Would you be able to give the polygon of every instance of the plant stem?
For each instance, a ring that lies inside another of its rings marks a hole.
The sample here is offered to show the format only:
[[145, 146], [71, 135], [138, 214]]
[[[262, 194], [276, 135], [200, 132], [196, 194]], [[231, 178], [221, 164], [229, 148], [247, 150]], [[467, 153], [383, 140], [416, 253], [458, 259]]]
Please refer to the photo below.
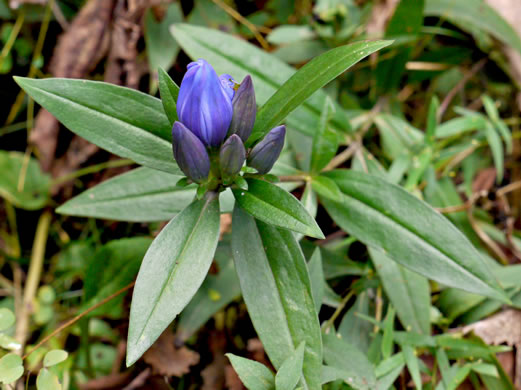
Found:
[[45, 256], [45, 251], [52, 215], [50, 211], [46, 209], [40, 217], [37, 227], [32, 251], [28, 274], [24, 290], [23, 299], [18, 318], [16, 329], [16, 339], [20, 342], [21, 346], [20, 351], [23, 351], [24, 346], [27, 339], [29, 326], [29, 318], [32, 311], [32, 306], [39, 284]]
[[333, 314], [327, 321], [322, 328], [324, 333], [327, 333], [329, 329], [333, 324], [347, 304], [348, 302], [354, 294], [355, 290], [353, 289], [344, 297], [339, 305]]
[[117, 160], [113, 160], [94, 165], [89, 166], [64, 175], [57, 178], [52, 182], [52, 186], [57, 186], [77, 178], [85, 175], [94, 173], [110, 168], [114, 168], [134, 164], [134, 161], [127, 159], [119, 159]]

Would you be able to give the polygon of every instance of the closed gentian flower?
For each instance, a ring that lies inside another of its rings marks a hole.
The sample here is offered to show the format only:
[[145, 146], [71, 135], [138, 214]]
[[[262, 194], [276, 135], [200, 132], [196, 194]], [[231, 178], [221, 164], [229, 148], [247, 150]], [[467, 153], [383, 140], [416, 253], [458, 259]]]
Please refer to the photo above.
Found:
[[273, 129], [253, 148], [248, 157], [248, 166], [255, 168], [261, 174], [265, 174], [269, 172], [280, 155], [283, 147], [286, 130], [285, 126], [281, 125]]
[[224, 175], [228, 176], [232, 176], [240, 172], [245, 160], [245, 149], [242, 141], [239, 136], [233, 134], [228, 138], [222, 146], [220, 152], [220, 161], [221, 171]]
[[199, 183], [205, 180], [208, 176], [210, 169], [210, 160], [206, 148], [199, 138], [194, 135], [189, 129], [180, 122], [176, 121], [173, 126], [172, 134], [173, 138], [173, 151], [176, 161], [180, 168], [187, 177], [193, 181]]
[[248, 74], [244, 79], [235, 93], [232, 101], [233, 109], [233, 115], [228, 134], [237, 134], [241, 139], [245, 143], [250, 136], [254, 126], [256, 115], [256, 103], [255, 94], [251, 77]]
[[223, 74], [219, 76], [220, 81], [223, 88], [230, 100], [232, 100], [235, 94], [235, 81], [231, 75], [227, 74]]
[[190, 63], [181, 84], [177, 102], [177, 112], [179, 120], [207, 146], [219, 146], [225, 137], [232, 118], [233, 111], [230, 94], [224, 89], [221, 81], [212, 66], [202, 58], [194, 62]]

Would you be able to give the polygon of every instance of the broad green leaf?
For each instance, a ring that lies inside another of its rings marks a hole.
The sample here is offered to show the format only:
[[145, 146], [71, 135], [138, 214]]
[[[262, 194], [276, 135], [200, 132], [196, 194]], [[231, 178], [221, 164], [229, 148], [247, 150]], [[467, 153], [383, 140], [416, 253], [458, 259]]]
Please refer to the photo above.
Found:
[[46, 368], [42, 368], [39, 373], [36, 380], [36, 386], [37, 390], [61, 390], [62, 387], [57, 376]]
[[227, 356], [239, 377], [248, 390], [275, 390], [275, 377], [271, 371], [264, 365], [256, 361], [247, 359], [228, 353]]
[[316, 312], [319, 313], [321, 308], [324, 295], [325, 281], [323, 268], [322, 263], [322, 258], [320, 248], [317, 247], [308, 263], [308, 266], [310, 277], [312, 294], [315, 305]]
[[395, 368], [391, 371], [381, 377], [378, 378], [376, 388], [379, 389], [385, 390], [386, 389], [391, 389], [393, 384], [402, 372], [405, 365], [406, 364], [402, 364]]
[[144, 167], [140, 167], [105, 181], [71, 199], [57, 209], [58, 213], [70, 215], [137, 222], [148, 222], [169, 220], [184, 208], [189, 205], [195, 196], [195, 186], [177, 187], [175, 183], [183, 177]]
[[225, 244], [221, 241], [215, 254], [215, 259], [218, 266], [218, 274], [208, 274], [205, 280], [186, 308], [181, 312], [177, 326], [177, 337], [182, 340], [186, 340], [193, 334], [218, 311], [220, 310], [233, 300], [241, 296], [240, 286], [232, 259], [231, 248], [229, 244]]
[[320, 172], [331, 160], [335, 155], [337, 151], [339, 142], [337, 133], [336, 133], [329, 128], [329, 122], [335, 109], [334, 105], [332, 102], [331, 98], [327, 97], [321, 112], [317, 129], [313, 136], [312, 150], [310, 166], [311, 172]]
[[41, 171], [38, 161], [19, 152], [9, 152], [0, 150], [0, 170], [2, 173], [0, 176], [0, 196], [6, 199], [17, 207], [32, 210], [38, 209], [44, 207], [49, 198], [50, 184], [50, 177]]
[[403, 344], [402, 349], [406, 365], [415, 385], [417, 390], [422, 390], [422, 385], [418, 359], [412, 346], [404, 345]]
[[267, 223], [317, 238], [324, 238], [323, 234], [314, 219], [309, 214], [298, 200], [291, 194], [277, 186], [262, 180], [254, 179], [247, 179], [248, 185], [248, 190], [233, 189], [233, 193], [236, 200], [240, 207], [256, 218]]
[[412, 153], [415, 146], [423, 143], [424, 134], [404, 120], [390, 114], [384, 113], [376, 116], [374, 120], [381, 136], [382, 147], [385, 153], [394, 160], [407, 153]]
[[305, 347], [305, 342], [303, 341], [297, 348], [294, 353], [287, 358], [280, 367], [275, 377], [275, 382], [276, 390], [293, 390], [297, 385], [302, 374], [304, 353]]
[[144, 27], [144, 34], [149, 67], [152, 74], [155, 74], [159, 68], [167, 69], [171, 67], [179, 51], [179, 47], [176, 41], [174, 40], [169, 31], [170, 25], [183, 21], [183, 12], [179, 3], [169, 4], [161, 21], [156, 20], [154, 13], [152, 8], [148, 8], [145, 14]]
[[[241, 81], [246, 75], [251, 75], [256, 93], [257, 104], [262, 105], [289, 79], [295, 74], [296, 70], [274, 56], [243, 40], [215, 29], [211, 29], [187, 24], [177, 24], [172, 27], [171, 32], [183, 49], [192, 59], [205, 58], [215, 69], [219, 74], [224, 73], [231, 74], [237, 81]], [[327, 94], [323, 91], [318, 91], [307, 100], [288, 117], [287, 123], [289, 127], [307, 135], [313, 135], [319, 120], [320, 113]], [[335, 129], [345, 131], [349, 130], [349, 125], [344, 112], [336, 103], [336, 113], [331, 124]]]
[[430, 334], [430, 290], [428, 280], [424, 277], [416, 273], [411, 271], [395, 262], [382, 252], [373, 248], [369, 248], [370, 257], [381, 280], [386, 293], [396, 310], [398, 316], [404, 328], [419, 333], [426, 334]]
[[13, 312], [9, 309], [5, 308], [0, 308], [0, 331], [4, 331], [11, 327], [15, 322], [15, 316]]
[[319, 389], [320, 373], [322, 358], [322, 348], [319, 323], [312, 296], [309, 276], [306, 263], [300, 247], [291, 232], [271, 226], [256, 220], [236, 206], [233, 217], [232, 234], [232, 252], [243, 295], [250, 317], [268, 355], [275, 368], [280, 368], [283, 363], [295, 350], [301, 342], [305, 340], [304, 367], [303, 372], [306, 385], [310, 390]]
[[343, 194], [342, 202], [335, 202], [328, 199], [322, 200], [328, 212], [339, 226], [369, 246], [381, 249], [393, 260], [420, 274], [449, 286], [508, 302], [503, 292], [478, 253], [463, 234], [444, 217], [422, 201], [401, 188], [375, 176], [347, 170], [337, 170], [324, 174], [336, 182]]
[[58, 364], [66, 360], [68, 356], [68, 354], [65, 350], [55, 349], [57, 350], [52, 350], [46, 353], [44, 357], [43, 363], [44, 367], [50, 367]]
[[375, 41], [371, 42], [363, 41], [335, 48], [315, 58], [302, 67], [275, 92], [262, 107], [257, 114], [254, 130], [250, 138], [250, 142], [263, 138], [270, 130], [282, 121], [296, 108], [310, 97], [316, 91], [338, 76], [350, 67], [369, 55], [391, 44], [391, 41]]
[[176, 104], [179, 92], [179, 88], [163, 68], [159, 68], [158, 73], [159, 83], [159, 87], [163, 109], [169, 120], [171, 125], [178, 120], [176, 106]]
[[328, 366], [334, 367], [346, 373], [346, 377], [342, 378], [352, 387], [359, 390], [370, 390], [375, 389], [376, 379], [372, 365], [364, 354], [345, 340], [333, 334], [323, 334], [324, 352], [324, 360]]
[[[138, 272], [143, 259], [152, 241], [149, 237], [133, 237], [111, 241], [96, 251], [88, 265], [84, 280], [84, 300], [83, 309], [88, 309], [116, 292], [126, 286], [134, 280]], [[123, 294], [93, 311], [89, 316], [97, 316], [108, 313], [114, 308], [120, 306], [124, 298]]]
[[7, 384], [13, 383], [17, 380], [22, 376], [24, 371], [23, 362], [20, 356], [13, 353], [8, 354], [3, 356], [0, 360], [0, 383]]
[[484, 31], [521, 53], [521, 39], [511, 25], [483, 0], [475, 0], [471, 2], [467, 0], [425, 0], [425, 5], [424, 14], [427, 16], [438, 16], [455, 22], [464, 29], [467, 25], [470, 28], [476, 28]]
[[127, 366], [132, 364], [147, 350], [188, 303], [200, 287], [212, 262], [219, 236], [220, 215], [218, 197], [210, 193], [205, 198], [194, 202], [169, 222], [153, 242], [146, 254], [139, 272], [134, 289], [131, 307], [127, 351]]
[[279, 26], [273, 29], [266, 37], [269, 42], [276, 45], [283, 44], [287, 44], [300, 41], [305, 40], [313, 39], [316, 35], [314, 31], [311, 26], [305, 25], [288, 25]]
[[89, 141], [112, 153], [132, 160], [142, 165], [176, 174], [181, 173], [172, 157], [171, 136], [171, 126], [163, 110], [160, 100], [132, 89], [94, 81], [55, 78], [45, 79], [32, 79], [15, 77], [15, 81], [38, 103], [50, 112], [69, 129]]
[[404, 365], [405, 363], [404, 357], [402, 352], [399, 352], [388, 358], [382, 361], [376, 366], [375, 371], [375, 375], [379, 378], [387, 374], [392, 371], [396, 368]]

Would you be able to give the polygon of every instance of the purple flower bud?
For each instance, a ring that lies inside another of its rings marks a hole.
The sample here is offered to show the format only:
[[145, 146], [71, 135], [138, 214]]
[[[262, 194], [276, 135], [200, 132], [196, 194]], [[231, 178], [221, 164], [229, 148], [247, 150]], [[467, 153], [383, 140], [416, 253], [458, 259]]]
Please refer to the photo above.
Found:
[[253, 148], [248, 157], [248, 166], [255, 168], [261, 174], [265, 174], [269, 172], [280, 155], [284, 145], [284, 141], [286, 130], [285, 126], [281, 125], [273, 129]]
[[173, 138], [173, 152], [177, 163], [186, 176], [193, 181], [198, 183], [204, 181], [208, 176], [210, 169], [210, 160], [206, 149], [203, 143], [185, 126], [181, 122], [176, 121], [173, 126], [172, 134]]
[[227, 74], [223, 74], [219, 76], [219, 78], [222, 86], [224, 90], [228, 96], [230, 100], [232, 100], [235, 94], [235, 81], [231, 75]]
[[224, 175], [228, 176], [232, 176], [240, 172], [245, 160], [245, 150], [242, 140], [236, 135], [234, 134], [228, 138], [222, 146], [220, 150], [220, 161], [221, 171]]
[[193, 62], [188, 65], [188, 69], [182, 81], [177, 102], [177, 112], [179, 120], [207, 146], [219, 146], [225, 137], [232, 118], [233, 110], [229, 93], [225, 91], [218, 76], [212, 66], [203, 59], [199, 59], [197, 62]]
[[237, 134], [241, 139], [245, 143], [250, 136], [254, 126], [256, 115], [256, 102], [254, 89], [251, 77], [249, 75], [244, 78], [232, 101], [233, 109], [233, 115], [228, 134]]

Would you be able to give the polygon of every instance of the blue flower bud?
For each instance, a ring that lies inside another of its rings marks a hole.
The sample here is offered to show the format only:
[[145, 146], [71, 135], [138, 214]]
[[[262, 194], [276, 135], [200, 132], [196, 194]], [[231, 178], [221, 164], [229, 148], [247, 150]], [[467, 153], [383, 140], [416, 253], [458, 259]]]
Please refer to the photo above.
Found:
[[256, 115], [256, 103], [255, 94], [251, 77], [248, 74], [244, 79], [235, 93], [235, 95], [232, 101], [233, 109], [233, 115], [228, 134], [237, 134], [245, 143], [250, 136], [254, 126]]
[[227, 74], [223, 74], [219, 76], [220, 81], [223, 88], [230, 100], [232, 100], [235, 94], [235, 81], [231, 75]]
[[269, 172], [280, 155], [284, 145], [284, 141], [286, 130], [285, 126], [281, 125], [273, 129], [253, 148], [248, 157], [248, 166], [255, 168], [261, 174], [265, 174]]
[[224, 175], [228, 176], [232, 176], [240, 172], [245, 160], [245, 149], [243, 143], [239, 137], [234, 134], [228, 138], [222, 146], [220, 150], [220, 163], [221, 171]]
[[179, 120], [207, 146], [219, 146], [225, 137], [232, 118], [233, 110], [229, 93], [225, 91], [220, 80], [212, 66], [203, 59], [200, 59], [196, 62], [190, 63], [181, 84], [177, 102], [177, 112]]
[[185, 126], [181, 122], [176, 121], [173, 126], [172, 134], [173, 140], [173, 151], [175, 159], [178, 165], [188, 178], [195, 182], [202, 182], [207, 178], [210, 170], [210, 160], [206, 149], [203, 143]]

